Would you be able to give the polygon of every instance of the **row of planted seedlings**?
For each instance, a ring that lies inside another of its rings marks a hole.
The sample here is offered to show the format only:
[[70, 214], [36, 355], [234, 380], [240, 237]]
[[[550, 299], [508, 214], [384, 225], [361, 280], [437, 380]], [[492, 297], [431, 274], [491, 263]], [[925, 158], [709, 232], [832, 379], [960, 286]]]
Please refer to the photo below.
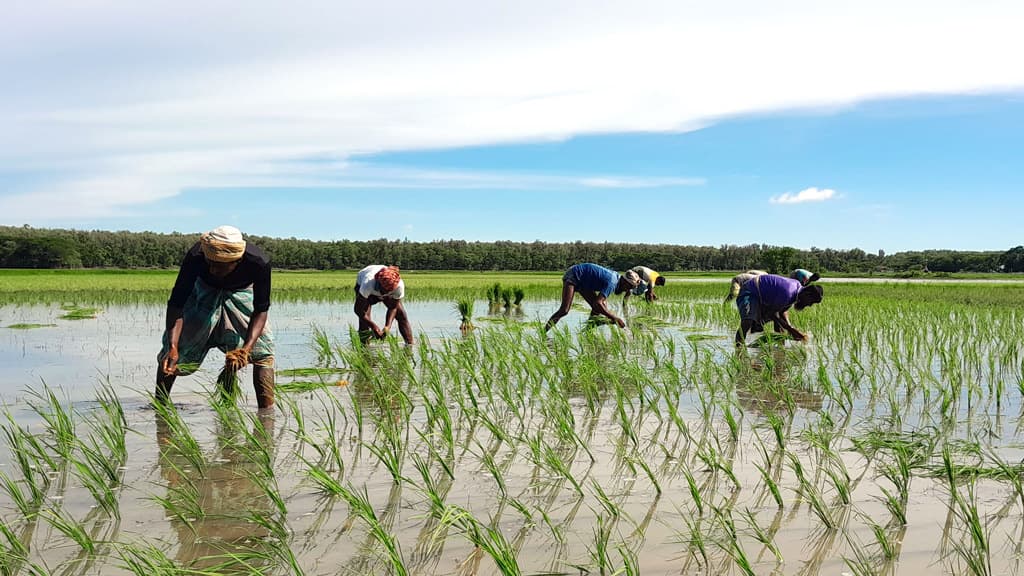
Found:
[[[173, 530], [149, 544], [117, 534], [119, 502], [140, 495], [115, 474], [98, 483], [88, 478], [105, 473], [89, 450], [110, 454], [127, 427], [109, 424], [120, 411], [114, 394], [88, 414], [106, 415], [91, 449], [54, 393], [40, 394], [33, 407], [45, 423], [38, 434], [10, 422], [4, 430], [14, 455], [28, 455], [5, 487], [17, 513], [5, 517], [4, 564], [9, 572], [111, 573], [111, 567], [138, 573], [446, 573], [454, 566], [467, 573], [571, 572], [634, 573], [679, 565], [711, 571], [813, 573], [840, 567], [863, 574], [896, 570], [903, 546], [924, 547], [928, 564], [956, 572], [989, 573], [1019, 554], [998, 555], [999, 546], [1012, 547], [1024, 516], [1019, 467], [1008, 454], [1019, 425], [1020, 389], [996, 384], [1020, 380], [1019, 331], [1016, 312], [999, 307], [943, 309], [933, 305], [866, 312], [862, 302], [837, 298], [833, 307], [808, 311], [800, 320], [814, 333], [813, 344], [734, 352], [728, 342], [680, 340], [672, 329], [555, 331], [550, 338], [513, 323], [434, 343], [423, 341], [419, 349], [324, 345], [325, 334], [317, 338], [325, 366], [346, 371], [349, 386], [281, 386], [282, 432], [268, 433], [266, 423], [229, 402], [212, 402], [216, 414], [215, 451], [201, 445], [193, 423], [172, 407], [159, 411], [159, 463], [165, 491], [146, 499], [164, 510]], [[211, 513], [211, 490], [245, 484], [244, 497], [232, 511]], [[28, 548], [40, 519], [50, 528], [42, 541], [68, 551], [57, 565]], [[692, 315], [664, 308], [687, 324], [715, 328], [716, 303], [689, 305]], [[82, 517], [61, 505], [73, 491], [90, 493], [97, 506]], [[988, 339], [965, 345], [954, 336], [965, 323], [986, 330]], [[1000, 497], [997, 506], [977, 495], [987, 490]], [[242, 528], [243, 537], [228, 540], [223, 533]], [[943, 341], [957, 352], [935, 349]]]

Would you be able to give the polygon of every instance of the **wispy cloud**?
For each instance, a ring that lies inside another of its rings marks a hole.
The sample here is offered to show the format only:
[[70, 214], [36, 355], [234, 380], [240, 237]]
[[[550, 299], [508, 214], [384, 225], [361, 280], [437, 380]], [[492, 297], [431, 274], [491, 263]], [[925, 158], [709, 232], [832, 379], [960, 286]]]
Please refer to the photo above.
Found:
[[626, 177], [591, 177], [580, 179], [579, 183], [584, 186], [594, 188], [612, 188], [633, 189], [687, 186], [698, 186], [706, 183], [705, 178], [648, 178]]
[[826, 188], [820, 189], [816, 187], [810, 187], [795, 193], [786, 192], [770, 198], [770, 203], [775, 204], [798, 204], [812, 202], [821, 202], [833, 199], [838, 197], [835, 190]]
[[253, 149], [229, 154], [193, 154], [135, 155], [114, 159], [92, 170], [93, 176], [86, 177], [80, 173], [51, 183], [43, 190], [14, 190], [0, 196], [0, 223], [64, 221], [80, 218], [112, 218], [135, 214], [140, 206], [172, 197], [185, 190], [233, 188], [307, 190], [417, 190], [432, 191], [475, 190], [577, 192], [595, 188], [636, 189], [667, 188], [703, 185], [706, 179], [695, 177], [646, 177], [605, 175], [597, 176], [504, 171], [417, 169], [367, 162], [353, 162], [320, 158], [312, 162], [307, 157], [282, 162], [273, 151]]

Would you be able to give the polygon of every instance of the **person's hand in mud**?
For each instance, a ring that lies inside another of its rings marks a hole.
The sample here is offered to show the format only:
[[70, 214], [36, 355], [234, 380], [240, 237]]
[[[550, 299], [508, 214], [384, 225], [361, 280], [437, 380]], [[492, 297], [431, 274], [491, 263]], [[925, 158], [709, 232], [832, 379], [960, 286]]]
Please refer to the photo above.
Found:
[[625, 322], [622, 318], [618, 317], [614, 317], [614, 320], [617, 325], [621, 328], [625, 328], [626, 327], [626, 323]]
[[162, 370], [164, 374], [168, 376], [177, 374], [179, 354], [177, 347], [172, 344], [162, 362]]

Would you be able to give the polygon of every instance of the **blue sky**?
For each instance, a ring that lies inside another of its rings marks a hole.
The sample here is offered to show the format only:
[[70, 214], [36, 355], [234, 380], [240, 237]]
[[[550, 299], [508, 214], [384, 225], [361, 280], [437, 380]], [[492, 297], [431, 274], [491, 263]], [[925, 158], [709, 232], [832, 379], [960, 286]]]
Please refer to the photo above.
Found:
[[0, 26], [0, 76], [9, 80], [0, 102], [0, 224], [84, 228], [198, 232], [228, 222], [254, 234], [322, 239], [406, 238], [414, 240], [626, 241], [709, 245], [758, 243], [892, 251], [935, 248], [1002, 250], [1020, 244], [1024, 109], [1024, 40], [1014, 26], [1024, 15], [1017, 3], [868, 2], [840, 7], [797, 1], [768, 11], [758, 2], [728, 2], [713, 6], [645, 1], [623, 7], [528, 1], [511, 5], [447, 2], [425, 9], [411, 2], [398, 12], [354, 2], [327, 3], [307, 13], [258, 3], [241, 15], [225, 6], [196, 6], [189, 18], [169, 2], [142, 9], [123, 3], [18, 5]]

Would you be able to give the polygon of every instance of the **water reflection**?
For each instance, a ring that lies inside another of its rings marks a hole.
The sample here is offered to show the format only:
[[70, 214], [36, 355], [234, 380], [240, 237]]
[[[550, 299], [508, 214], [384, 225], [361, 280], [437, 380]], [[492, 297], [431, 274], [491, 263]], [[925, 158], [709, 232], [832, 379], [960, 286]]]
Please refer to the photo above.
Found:
[[804, 380], [808, 354], [802, 345], [791, 349], [780, 343], [758, 349], [752, 353], [746, 348], [736, 348], [735, 358], [737, 395], [741, 406], [759, 413], [764, 412], [773, 412], [778, 405], [786, 405], [812, 411], [820, 411], [823, 404], [823, 395], [808, 385]]
[[[156, 415], [156, 437], [159, 450], [160, 473], [167, 486], [167, 499], [179, 507], [184, 514], [172, 515], [170, 522], [179, 544], [175, 558], [180, 565], [200, 570], [217, 568], [218, 573], [248, 573], [267, 565], [266, 556], [257, 553], [269, 533], [267, 529], [249, 520], [251, 514], [270, 514], [273, 508], [267, 493], [254, 479], [261, 472], [259, 464], [252, 459], [250, 450], [268, 450], [273, 462], [274, 414], [260, 413], [254, 420], [251, 435], [219, 421], [215, 431], [217, 447], [212, 458], [207, 458], [204, 470], [196, 472], [174, 446], [173, 430], [160, 415]], [[250, 557], [247, 569], [240, 566], [234, 569], [225, 560], [230, 553]], [[264, 446], [252, 446], [253, 439], [262, 439]]]

